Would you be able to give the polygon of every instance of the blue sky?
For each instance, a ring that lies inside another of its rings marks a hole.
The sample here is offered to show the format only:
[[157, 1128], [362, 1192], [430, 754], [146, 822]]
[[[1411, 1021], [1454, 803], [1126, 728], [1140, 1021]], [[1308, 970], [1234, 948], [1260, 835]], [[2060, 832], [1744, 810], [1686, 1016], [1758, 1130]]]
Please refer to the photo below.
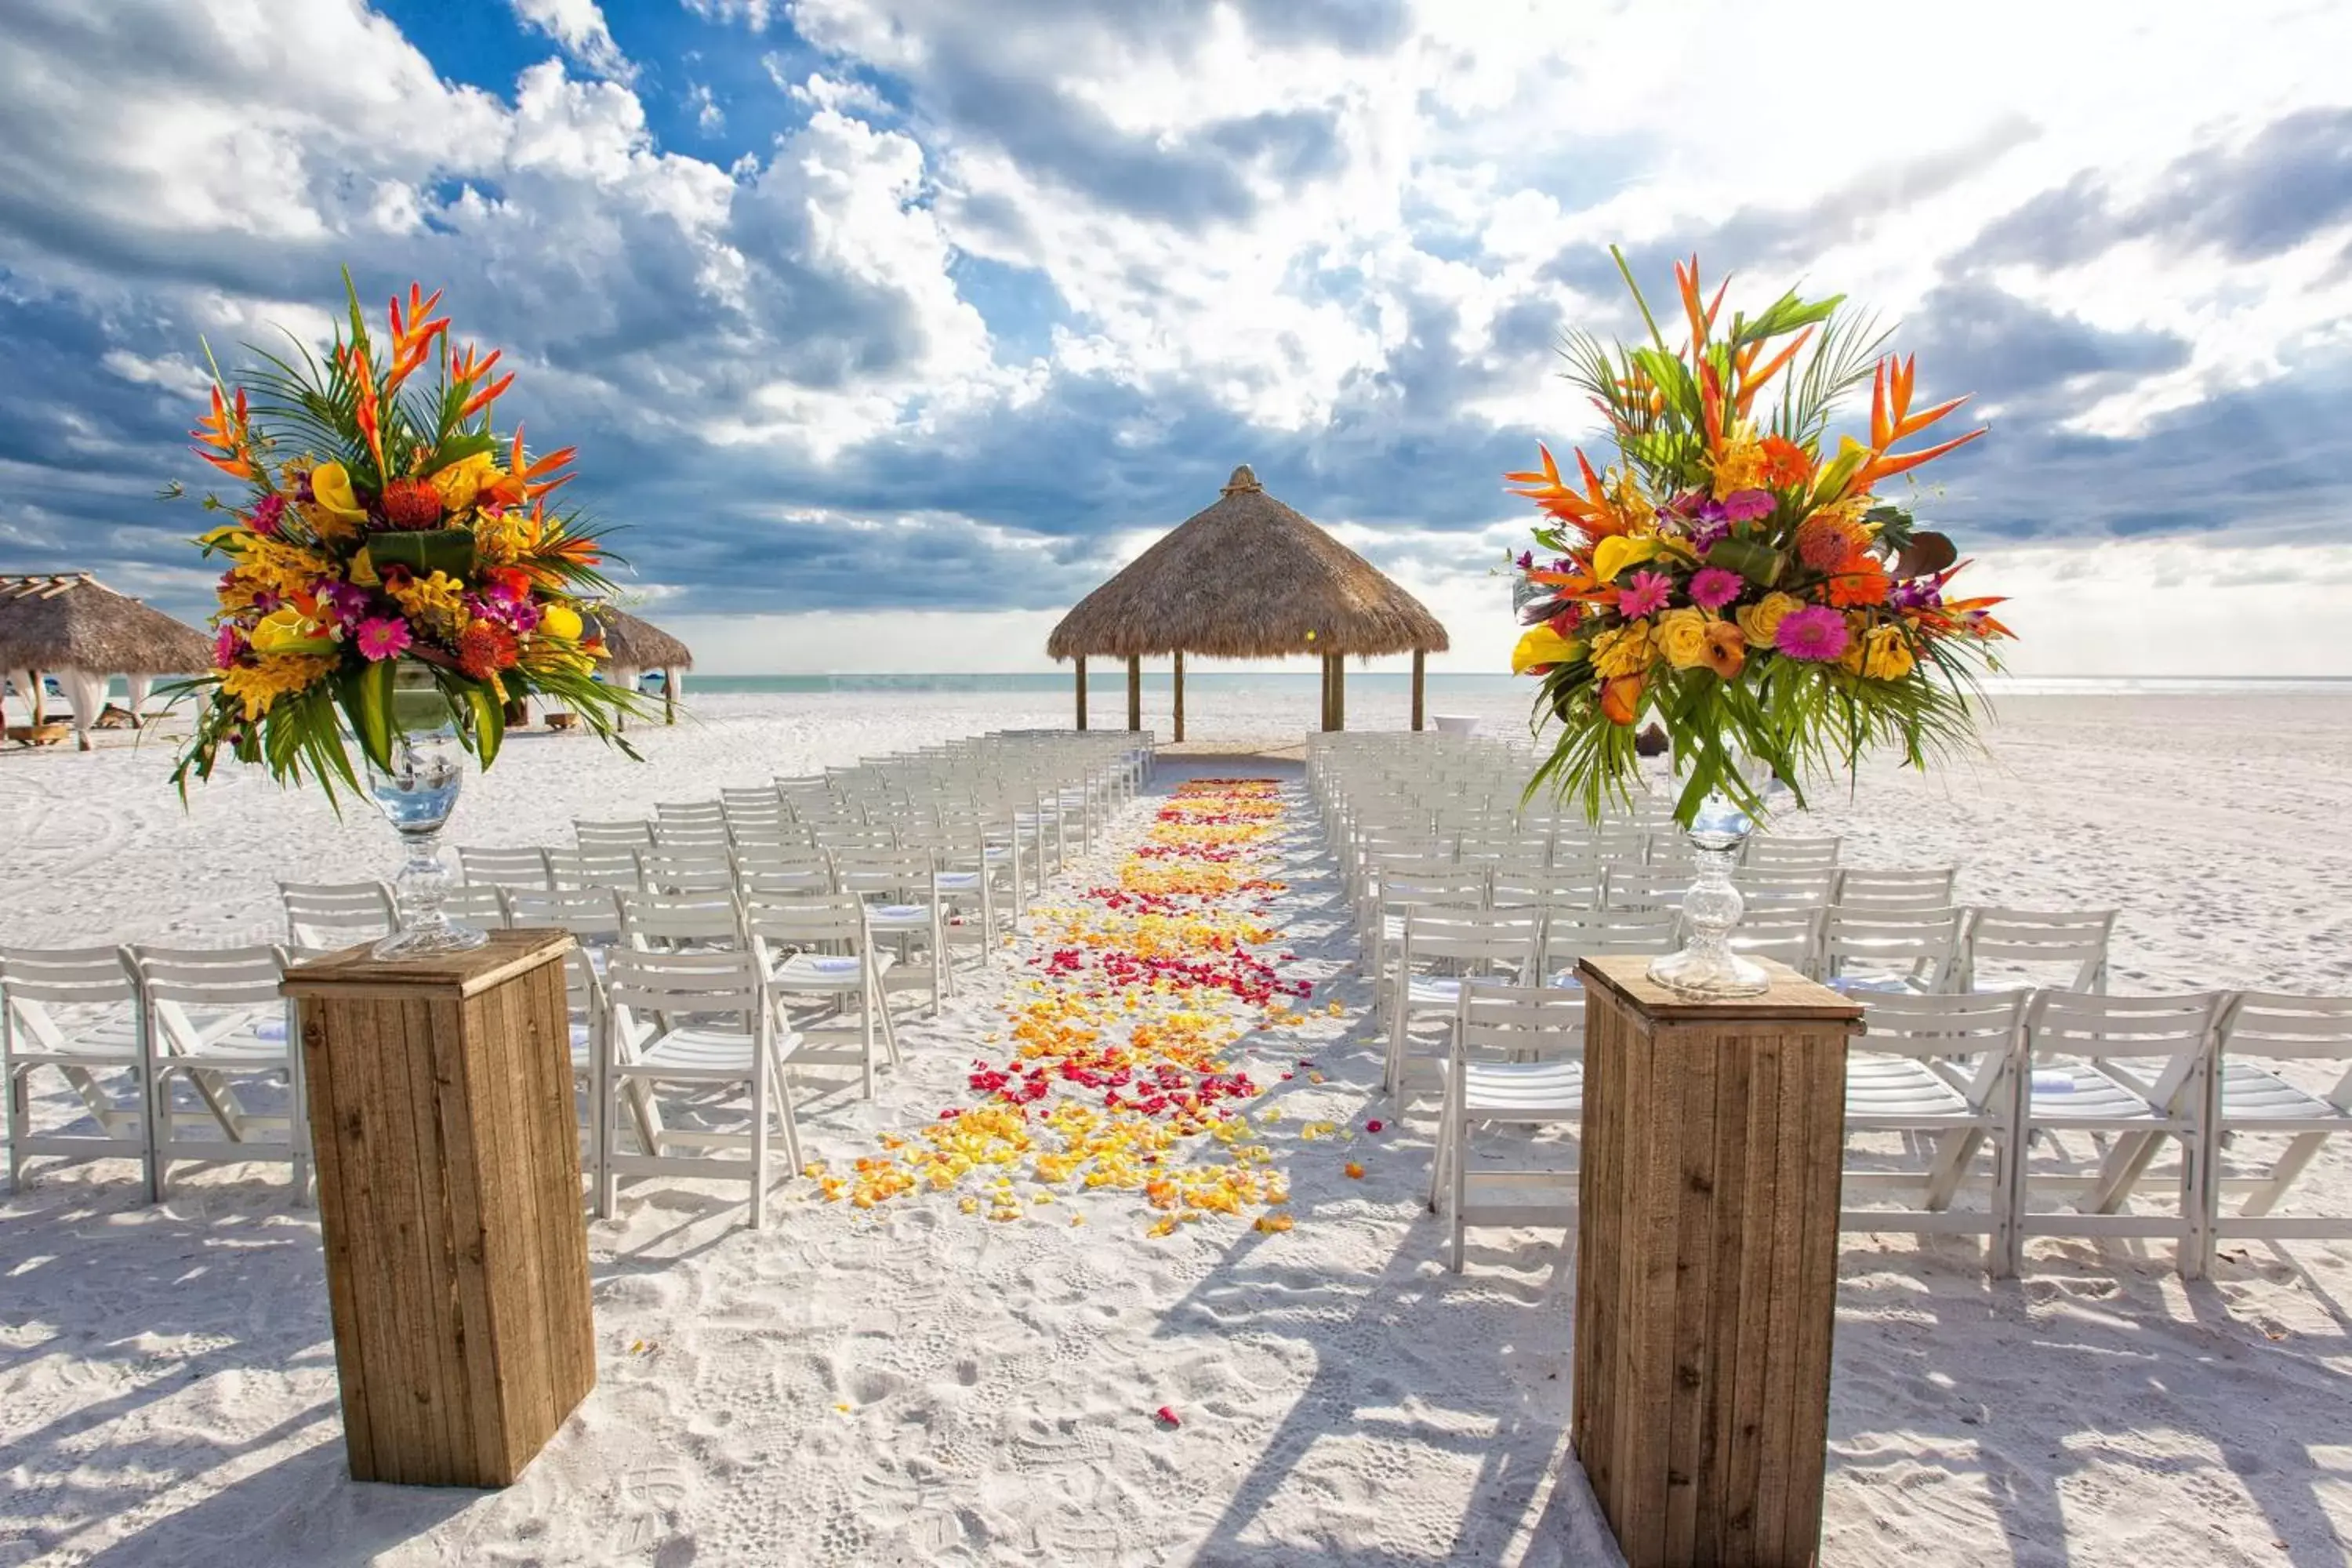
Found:
[[1758, 297], [1797, 280], [1879, 307], [1919, 355], [1922, 396], [1973, 391], [1995, 434], [1935, 469], [1921, 510], [1964, 538], [1985, 589], [2016, 595], [2024, 668], [2048, 672], [2349, 673], [2352, 264], [2352, 18], [2340, 5], [2243, 5], [2220, 40], [2203, 6], [1988, 4], [1956, 20], [1841, 0], [1606, 7], [1444, 0], [15, 0], [0, 64], [0, 571], [86, 568], [193, 617], [204, 611], [192, 509], [155, 499], [167, 480], [201, 481], [184, 441], [202, 384], [198, 344], [325, 333], [344, 263], [375, 300], [418, 277], [523, 373], [508, 405], [540, 442], [582, 445], [577, 499], [629, 530], [634, 589], [722, 669], [1034, 668], [1056, 614], [1157, 533], [1208, 502], [1236, 462], [1423, 595], [1455, 634], [1454, 668], [1496, 668], [1512, 631], [1492, 564], [1527, 525], [1498, 476], [1590, 426], [1554, 373], [1558, 332], [1628, 320], [1606, 246], [1622, 242], [1648, 278], [1690, 249]]

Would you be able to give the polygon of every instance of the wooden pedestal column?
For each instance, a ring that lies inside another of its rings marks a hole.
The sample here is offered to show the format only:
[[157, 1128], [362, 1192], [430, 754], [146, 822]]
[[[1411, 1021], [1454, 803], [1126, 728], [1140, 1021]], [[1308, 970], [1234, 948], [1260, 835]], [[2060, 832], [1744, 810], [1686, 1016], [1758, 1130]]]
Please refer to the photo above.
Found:
[[289, 970], [283, 989], [298, 1002], [350, 1471], [355, 1480], [482, 1487], [510, 1484], [594, 1384], [595, 1365], [563, 963], [572, 939], [559, 931], [494, 931], [487, 947], [443, 958], [382, 963], [357, 947]]
[[1846, 1041], [1862, 1028], [1858, 1005], [1776, 963], [1765, 995], [1724, 1001], [1685, 1000], [1645, 979], [1646, 957], [1603, 957], [1579, 964], [1588, 1006], [1578, 1242], [1572, 1436], [1575, 1449], [1631, 1568], [1674, 1564], [1811, 1565], [1818, 1555], [1836, 1275]]

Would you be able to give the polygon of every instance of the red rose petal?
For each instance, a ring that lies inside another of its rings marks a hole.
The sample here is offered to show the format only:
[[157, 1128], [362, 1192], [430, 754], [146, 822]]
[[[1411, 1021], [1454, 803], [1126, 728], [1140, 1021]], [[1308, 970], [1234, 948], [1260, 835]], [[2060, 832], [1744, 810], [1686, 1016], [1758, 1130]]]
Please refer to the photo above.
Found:
[[1155, 1419], [1169, 1427], [1179, 1427], [1181, 1424], [1178, 1416], [1169, 1405], [1162, 1405], [1154, 1412]]
[[1365, 1122], [1365, 1131], [1369, 1133], [1379, 1133], [1383, 1130], [1384, 1122], [1379, 1120], [1371, 1120]]

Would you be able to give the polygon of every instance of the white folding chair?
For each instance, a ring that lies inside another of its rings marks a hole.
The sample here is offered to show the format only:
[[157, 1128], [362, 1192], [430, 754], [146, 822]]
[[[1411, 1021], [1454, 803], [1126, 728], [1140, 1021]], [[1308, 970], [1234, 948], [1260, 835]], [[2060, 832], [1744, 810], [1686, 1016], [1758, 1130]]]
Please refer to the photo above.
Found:
[[648, 893], [677, 894], [703, 894], [731, 893], [736, 884], [735, 865], [723, 837], [718, 844], [690, 848], [663, 846], [639, 852], [640, 889]]
[[1665, 910], [1678, 912], [1695, 875], [1691, 868], [1621, 862], [1608, 866], [1603, 907], [1612, 910]]
[[[802, 1163], [791, 1103], [781, 1089], [782, 1066], [798, 1044], [797, 1036], [777, 1037], [762, 976], [763, 952], [648, 952], [624, 947], [613, 951], [606, 973], [605, 1080], [612, 1090], [597, 1108], [603, 1129], [604, 1184], [598, 1213], [610, 1214], [623, 1175], [678, 1175], [748, 1183], [749, 1224], [762, 1229], [771, 1180], [769, 1142], [772, 1121], [779, 1110], [789, 1171], [797, 1172]], [[623, 1091], [635, 1084], [656, 1095], [663, 1087], [691, 1089], [698, 1115], [709, 1110], [715, 1090], [741, 1089], [750, 1128], [740, 1132], [654, 1119], [651, 1145], [623, 1152], [618, 1109]]]
[[1937, 910], [1852, 910], [1833, 905], [1826, 913], [1820, 947], [1819, 974], [1832, 988], [1853, 993], [1889, 991], [1938, 993], [1951, 990], [1957, 975], [1958, 946], [1966, 912], [1954, 907]]
[[598, 889], [628, 893], [642, 889], [639, 852], [633, 847], [608, 846], [571, 850], [550, 850], [549, 864], [551, 884], [556, 890], [584, 890]]
[[1874, 869], [1846, 868], [1833, 871], [1835, 884], [1830, 902], [1853, 909], [1891, 911], [1944, 909], [1954, 905], [1957, 868]]
[[[2175, 1241], [2183, 1276], [2200, 1277], [2209, 1250], [2210, 1152], [2206, 1103], [2215, 1026], [2228, 993], [2123, 998], [2089, 993], [2036, 992], [2028, 1015], [2019, 1145], [2027, 1154], [2013, 1162], [2012, 1248], [2021, 1249], [2026, 1236], [2169, 1237]], [[2126, 1205], [2168, 1143], [2179, 1151], [2176, 1201], [2170, 1213], [2135, 1213]], [[2109, 1140], [2095, 1163], [2067, 1159], [2066, 1133]], [[2032, 1154], [2036, 1135], [2044, 1135], [2061, 1169], [2055, 1175], [2035, 1171]], [[2039, 1212], [2031, 1206], [2034, 1195], [2046, 1194], [2072, 1198], [2072, 1211]]]
[[[140, 990], [142, 1047], [150, 1083], [156, 1198], [168, 1197], [173, 1162], [217, 1163], [254, 1160], [287, 1162], [298, 1205], [310, 1202], [311, 1172], [303, 1065], [290, 1003], [279, 994], [286, 955], [275, 946], [186, 950], [143, 946], [128, 951]], [[247, 1103], [247, 1095], [274, 1090], [282, 1084], [283, 1108], [268, 1109]], [[174, 1083], [186, 1085], [194, 1106], [184, 1111], [175, 1101]], [[191, 1121], [218, 1136], [184, 1137], [181, 1124]]]
[[336, 951], [389, 935], [397, 926], [397, 913], [392, 889], [381, 880], [341, 884], [278, 884], [289, 944], [300, 955]]
[[446, 889], [440, 906], [442, 913], [449, 919], [488, 929], [501, 929], [506, 923], [504, 896], [507, 889], [486, 883], [464, 883]]
[[814, 1065], [851, 1060], [860, 1068], [863, 1094], [871, 1098], [876, 1060], [877, 1021], [888, 1061], [896, 1067], [901, 1059], [887, 996], [886, 977], [895, 960], [879, 950], [869, 930], [865, 905], [854, 893], [772, 889], [755, 884], [746, 891], [743, 913], [746, 929], [768, 952], [767, 983], [781, 1022], [793, 999], [812, 999], [835, 1009], [856, 1005], [860, 1039], [854, 1058], [817, 1047], [806, 1037], [814, 1032], [807, 1019], [800, 1022], [804, 1042], [795, 1060]]
[[867, 847], [832, 849], [836, 889], [858, 896], [865, 904], [869, 932], [888, 943], [895, 961], [882, 977], [885, 989], [912, 989], [929, 992], [928, 1011], [935, 1016], [946, 998], [955, 993], [955, 979], [945, 940], [945, 899], [935, 884], [936, 862], [929, 849]]
[[1679, 911], [1673, 910], [1554, 910], [1548, 912], [1537, 963], [1528, 981], [1571, 990], [1581, 986], [1574, 973], [1578, 963], [1584, 957], [1622, 955], [1655, 956], [1675, 952], [1680, 945]]
[[731, 885], [723, 891], [681, 893], [625, 892], [618, 894], [625, 944], [638, 951], [734, 950], [743, 947], [740, 910]]
[[[2208, 1096], [2216, 1157], [2210, 1165], [2208, 1268], [2219, 1239], [2338, 1239], [2352, 1236], [2352, 1218], [2275, 1212], [2327, 1139], [2352, 1131], [2352, 996], [2319, 997], [2249, 991], [2232, 997], [2221, 1015], [2217, 1052], [2218, 1096]], [[2324, 1062], [2333, 1081], [2309, 1077], [2312, 1068]]]
[[1818, 963], [1826, 915], [1822, 908], [1800, 906], [1769, 907], [1745, 914], [1728, 934], [1728, 945], [1736, 952], [1751, 958], [1770, 958], [1802, 974], [1811, 974]]
[[[127, 952], [120, 948], [56, 949], [0, 948], [0, 1074], [5, 1072], [11, 1189], [23, 1190], [26, 1158], [43, 1154], [76, 1161], [118, 1157], [140, 1160], [150, 1202], [159, 1194], [149, 1110], [152, 1101], [142, 1053], [135, 973]], [[32, 1117], [31, 1077], [43, 1067], [58, 1071], [86, 1109], [96, 1132], [35, 1131]], [[110, 1088], [101, 1074], [127, 1079], [127, 1095]]]
[[650, 849], [653, 846], [651, 825], [645, 821], [590, 821], [574, 819], [573, 826], [576, 847], [582, 849]]
[[551, 885], [548, 849], [537, 847], [461, 847], [457, 851], [465, 884], [544, 889]]
[[1757, 834], [1747, 841], [1741, 855], [1742, 863], [1752, 868], [1787, 869], [1833, 868], [1839, 863], [1843, 839], [1836, 837], [1804, 837]]
[[[1478, 1126], [1505, 1124], [1526, 1129], [1581, 1123], [1584, 1002], [1580, 994], [1554, 987], [1526, 987], [1472, 978], [1460, 988], [1447, 1056], [1445, 1093], [1432, 1163], [1429, 1207], [1451, 1211], [1450, 1268], [1463, 1271], [1466, 1226], [1573, 1224], [1577, 1172], [1525, 1166], [1472, 1168], [1471, 1134]], [[1533, 1184], [1547, 1190], [1549, 1202], [1529, 1203], [1523, 1198], [1474, 1203], [1474, 1194], [1494, 1186], [1524, 1190]]]
[[[1841, 1227], [1847, 1231], [1975, 1234], [1987, 1237], [1987, 1271], [2001, 1278], [2014, 1273], [2011, 1170], [2019, 1150], [2016, 1081], [2030, 992], [2021, 991], [1962, 995], [1868, 994], [1865, 1034], [1850, 1044], [1845, 1089], [1846, 1154]], [[1979, 1207], [1955, 1208], [1954, 1201], [1977, 1167], [1977, 1154], [1990, 1143], [1995, 1153]], [[1884, 1192], [1911, 1200], [1895, 1206], [1864, 1205], [1855, 1196]]]
[[1391, 1028], [1382, 1084], [1403, 1107], [1412, 1091], [1411, 1024], [1416, 1016], [1436, 1016], [1453, 1021], [1465, 982], [1474, 976], [1498, 980], [1523, 976], [1533, 961], [1543, 927], [1542, 910], [1473, 910], [1423, 906], [1408, 910], [1394, 963], [1381, 976]]
[[1968, 991], [1983, 983], [1981, 971], [1992, 970], [2018, 984], [2033, 984], [2035, 966], [2053, 964], [2072, 966], [2070, 976], [2056, 983], [2065, 989], [2081, 992], [2105, 992], [2108, 975], [2108, 951], [2116, 911], [2038, 911], [1982, 908], [1972, 912], [1963, 935], [1956, 988]]
[[1824, 910], [1833, 903], [1839, 874], [1834, 868], [1754, 868], [1740, 867], [1733, 871], [1733, 885], [1741, 893], [1746, 910], [1759, 914], [1773, 911]]

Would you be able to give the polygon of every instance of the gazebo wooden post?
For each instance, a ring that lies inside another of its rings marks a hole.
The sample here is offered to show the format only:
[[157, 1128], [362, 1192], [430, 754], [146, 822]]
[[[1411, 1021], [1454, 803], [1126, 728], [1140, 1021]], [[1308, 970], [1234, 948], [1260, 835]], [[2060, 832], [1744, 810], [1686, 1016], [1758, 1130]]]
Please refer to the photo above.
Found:
[[1333, 715], [1331, 728], [1335, 731], [1344, 731], [1346, 725], [1345, 654], [1333, 654], [1332, 658]]
[[1320, 686], [1318, 728], [1327, 732], [1331, 730], [1331, 659], [1327, 652], [1318, 656], [1320, 669]]
[[45, 701], [45, 677], [41, 670], [35, 668], [27, 670], [30, 689], [26, 695], [30, 709], [30, 722], [37, 731], [46, 722]]
[[1424, 705], [1425, 650], [1417, 648], [1413, 651], [1412, 666], [1411, 726], [1413, 731], [1422, 731], [1424, 728]]
[[1173, 739], [1177, 743], [1185, 740], [1184, 654], [1180, 648], [1173, 655], [1172, 678], [1172, 722]]
[[1141, 674], [1139, 655], [1129, 655], [1128, 661], [1128, 730], [1139, 732], [1141, 729]]
[[667, 667], [663, 669], [664, 691], [664, 725], [675, 725], [675, 670]]
[[1075, 656], [1076, 729], [1081, 732], [1088, 730], [1087, 659], [1084, 655]]

